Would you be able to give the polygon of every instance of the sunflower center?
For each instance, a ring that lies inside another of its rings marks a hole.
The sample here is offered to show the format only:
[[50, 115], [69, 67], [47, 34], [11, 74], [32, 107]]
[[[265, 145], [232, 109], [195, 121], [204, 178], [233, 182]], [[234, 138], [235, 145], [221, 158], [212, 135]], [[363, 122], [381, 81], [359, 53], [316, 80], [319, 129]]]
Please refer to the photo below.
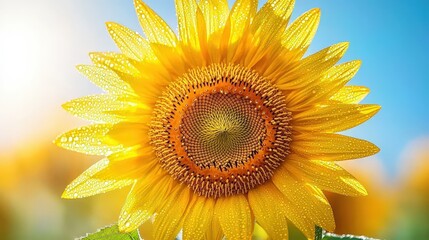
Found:
[[244, 193], [270, 179], [274, 171], [286, 157], [289, 152], [289, 147], [291, 131], [289, 126], [290, 114], [287, 110], [283, 94], [266, 80], [254, 72], [236, 65], [214, 64], [208, 67], [193, 69], [176, 81], [171, 83], [157, 103], [153, 120], [150, 125], [151, 141], [162, 167], [176, 179], [186, 184], [195, 192], [200, 195], [214, 198], [236, 194]]
[[261, 139], [265, 139], [266, 131], [265, 124], [260, 111], [257, 110], [257, 106], [244, 97], [236, 94], [226, 93], [214, 93], [201, 96], [195, 100], [193, 104], [186, 110], [182, 123], [179, 127], [182, 138], [182, 142], [188, 157], [192, 158], [193, 162], [200, 168], [208, 168], [213, 167], [220, 170], [242, 165], [252, 158], [252, 154], [260, 150], [262, 146]]

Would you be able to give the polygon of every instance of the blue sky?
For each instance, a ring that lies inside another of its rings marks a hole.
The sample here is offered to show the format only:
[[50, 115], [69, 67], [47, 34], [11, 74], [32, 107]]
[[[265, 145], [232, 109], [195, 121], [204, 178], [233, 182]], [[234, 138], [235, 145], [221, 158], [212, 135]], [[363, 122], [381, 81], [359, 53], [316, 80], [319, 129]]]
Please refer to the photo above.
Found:
[[[388, 1], [360, 0], [351, 1], [337, 0], [324, 1], [316, 0], [298, 0], [293, 15], [293, 20], [307, 10], [317, 7], [322, 10], [321, 22], [316, 36], [308, 52], [313, 53], [325, 47], [338, 42], [349, 41], [350, 47], [343, 60], [361, 59], [363, 63], [360, 71], [350, 84], [368, 86], [372, 91], [364, 102], [381, 104], [382, 110], [372, 120], [346, 133], [350, 135], [370, 140], [378, 145], [382, 149], [378, 156], [382, 161], [389, 173], [394, 174], [399, 157], [405, 146], [414, 139], [429, 135], [429, 2], [421, 0], [409, 1], [392, 0]], [[100, 51], [117, 50], [104, 28], [104, 21], [115, 21], [134, 29], [140, 31], [131, 0], [113, 0], [107, 1], [96, 0], [85, 3], [80, 11], [84, 21], [90, 21], [92, 29], [88, 29], [88, 34], [98, 34], [97, 41], [91, 51]], [[173, 0], [167, 1], [147, 0], [146, 2], [155, 10], [175, 29], [177, 25]]]

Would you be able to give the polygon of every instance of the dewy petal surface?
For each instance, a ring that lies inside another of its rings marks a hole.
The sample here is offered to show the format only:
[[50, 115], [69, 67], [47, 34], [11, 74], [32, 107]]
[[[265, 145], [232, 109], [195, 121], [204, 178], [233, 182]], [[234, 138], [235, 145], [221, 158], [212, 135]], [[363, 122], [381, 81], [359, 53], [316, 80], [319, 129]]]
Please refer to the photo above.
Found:
[[270, 237], [274, 239], [288, 239], [287, 214], [285, 209], [287, 206], [283, 199], [284, 198], [277, 188], [270, 182], [269, 182], [249, 192], [248, 199], [254, 215], [255, 215], [255, 219], [267, 232]]
[[294, 141], [292, 142], [293, 146], [292, 148], [295, 153], [310, 159], [315, 159], [331, 161], [347, 160], [366, 157], [374, 154], [378, 152], [379, 148], [367, 141], [337, 134], [323, 133], [312, 133], [310, 134], [304, 134], [296, 136]]
[[292, 88], [290, 87], [306, 86], [306, 89], [311, 87], [307, 85], [316, 85], [318, 81], [322, 74], [328, 70], [333, 66], [339, 61], [346, 51], [348, 47], [348, 43], [338, 43], [322, 50], [301, 60], [296, 67], [287, 70], [287, 72], [277, 83], [280, 88], [286, 90]]
[[183, 232], [183, 239], [186, 240], [199, 239], [203, 239], [207, 231], [212, 231], [210, 224], [212, 220], [213, 216], [213, 210], [215, 205], [215, 201], [209, 198], [209, 199], [198, 197], [198, 198], [189, 210], [189, 212], [186, 217], [184, 221]]
[[155, 218], [154, 224], [155, 236], [154, 234], [155, 239], [174, 239], [178, 234], [181, 228], [182, 228], [183, 220], [186, 217], [185, 212], [189, 203], [190, 199], [190, 190], [181, 185], [177, 185], [173, 191], [168, 197], [166, 201], [162, 206]]
[[134, 0], [134, 3], [139, 21], [142, 28], [146, 36], [150, 42], [152, 42], [170, 46], [175, 46], [177, 43], [177, 37], [171, 29], [160, 16], [155, 13], [150, 7], [140, 0]]
[[279, 170], [277, 174], [272, 179], [274, 183], [283, 194], [294, 204], [298, 207], [301, 212], [314, 221], [316, 225], [320, 226], [329, 231], [333, 231], [335, 228], [335, 224], [333, 215], [332, 210], [327, 200], [322, 192], [307, 184], [296, 179], [283, 165]]
[[108, 92], [112, 94], [119, 95], [123, 94], [124, 95], [135, 95], [133, 90], [130, 85], [120, 78], [116, 73], [111, 70], [104, 68], [95, 66], [83, 65], [77, 65], [77, 69], [92, 82], [99, 87]]
[[121, 121], [142, 121], [144, 114], [147, 114], [147, 107], [138, 102], [138, 100], [134, 98], [129, 98], [121, 96], [106, 94], [101, 94], [97, 95], [93, 95], [75, 99], [63, 104], [64, 109], [74, 115], [90, 121], [105, 123], [117, 123]]
[[268, 45], [273, 43], [279, 40], [284, 32], [288, 22], [294, 6], [294, 0], [268, 0], [264, 5], [261, 10], [259, 10], [254, 19], [252, 23], [251, 28], [252, 33], [255, 37], [256, 44], [263, 44], [259, 47], [269, 47]]
[[125, 74], [131, 76], [136, 77], [140, 75], [140, 71], [133, 65], [132, 60], [122, 54], [111, 52], [92, 52], [94, 53], [90, 53], [90, 57], [93, 63], [97, 66], [113, 70], [115, 72], [120, 76], [120, 74]]
[[154, 56], [149, 44], [145, 38], [141, 37], [139, 33], [119, 24], [111, 22], [107, 22], [106, 25], [110, 35], [116, 44], [123, 54], [130, 58], [141, 61], [145, 59], [154, 59]]
[[198, 38], [195, 36], [198, 36], [197, 31], [197, 21], [196, 23], [197, 18], [196, 13], [197, 15], [197, 8], [198, 8], [196, 0], [175, 0], [177, 18], [178, 18], [179, 29], [179, 33], [180, 39], [185, 45], [189, 45], [195, 48], [199, 48]]
[[337, 93], [330, 98], [331, 101], [335, 101], [343, 103], [354, 104], [356, 104], [363, 100], [369, 93], [369, 89], [365, 87], [359, 86], [344, 86], [344, 87], [340, 89]]
[[205, 22], [207, 31], [207, 37], [211, 36], [214, 33], [218, 31], [223, 29], [227, 20], [229, 13], [228, 1], [224, 0], [204, 0], [199, 2], [199, 6], [204, 17]]
[[205, 234], [205, 238], [203, 239], [210, 240], [222, 240], [224, 237], [219, 221], [219, 219], [213, 215], [213, 218], [211, 219], [211, 223]]
[[289, 28], [285, 32], [283, 36], [282, 43], [285, 49], [286, 49], [291, 53], [290, 57], [295, 58], [299, 58], [303, 56], [306, 50], [310, 44], [317, 30], [320, 19], [320, 9], [313, 9], [305, 13], [295, 20]]
[[109, 155], [112, 153], [123, 150], [123, 147], [120, 145], [110, 145], [105, 142], [106, 135], [109, 131], [113, 125], [111, 124], [95, 124], [75, 129], [65, 133], [59, 136], [55, 141], [57, 145], [70, 150], [74, 151], [88, 154], [93, 155]]
[[130, 192], [123, 207], [119, 218], [118, 225], [121, 231], [129, 232], [139, 227], [144, 222], [150, 219], [156, 211], [162, 204], [164, 200], [172, 189], [171, 180], [161, 176], [156, 176], [153, 172], [146, 177], [146, 178], [136, 182]]
[[372, 104], [361, 105], [357, 104], [336, 104], [332, 105], [326, 105], [322, 106], [296, 114], [294, 118], [295, 130], [305, 132], [340, 132], [356, 126], [366, 121], [376, 114], [380, 110], [380, 106]]
[[251, 217], [251, 213], [248, 201], [246, 199], [243, 195], [236, 195], [226, 198], [220, 198], [217, 202], [215, 208], [215, 215], [219, 220], [220, 224], [225, 235], [228, 239], [233, 240], [248, 239], [251, 237], [253, 230], [253, 226]]
[[283, 201], [286, 207], [284, 209], [286, 212], [286, 214], [291, 223], [292, 223], [309, 239], [314, 239], [315, 235], [315, 224], [313, 221], [309, 220], [308, 221], [308, 217], [304, 217], [304, 215], [298, 207], [287, 198], [283, 197], [282, 201]]
[[[117, 166], [112, 166], [108, 159], [103, 159], [98, 162], [90, 167], [70, 184], [68, 185], [66, 189], [62, 195], [63, 198], [82, 198], [98, 194], [103, 193], [117, 189], [133, 184], [135, 176], [126, 172], [120, 173], [116, 167], [121, 168]], [[123, 168], [127, 168], [127, 170], [133, 170], [134, 172], [136, 166], [127, 162], [126, 164], [121, 164]]]
[[312, 84], [311, 84], [300, 90], [291, 93], [288, 97], [288, 104], [293, 111], [305, 109], [310, 107], [320, 102], [327, 100], [343, 87], [356, 74], [360, 67], [361, 62], [358, 60], [337, 65], [324, 72], [320, 79]]
[[258, 2], [257, 0], [237, 0], [233, 6], [229, 17], [231, 22], [231, 35], [229, 43], [232, 44], [236, 43], [242, 36], [244, 32], [249, 25], [252, 18], [255, 16], [257, 8]]
[[319, 161], [315, 160], [309, 161], [298, 156], [293, 156], [286, 164], [288, 170], [296, 174], [303, 181], [308, 182], [324, 190], [350, 196], [363, 196], [367, 195], [367, 192], [363, 186], [358, 181], [358, 180], [345, 170], [333, 162], [325, 161]]

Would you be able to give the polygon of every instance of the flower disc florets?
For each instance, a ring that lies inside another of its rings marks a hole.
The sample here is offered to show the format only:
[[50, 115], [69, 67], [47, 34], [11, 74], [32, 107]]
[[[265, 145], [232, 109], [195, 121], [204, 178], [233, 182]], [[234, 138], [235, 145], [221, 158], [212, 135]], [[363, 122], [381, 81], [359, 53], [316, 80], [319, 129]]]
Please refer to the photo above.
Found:
[[156, 105], [153, 120], [150, 125], [151, 142], [162, 166], [175, 178], [181, 182], [185, 183], [195, 192], [200, 195], [214, 198], [236, 194], [245, 193], [256, 186], [262, 184], [272, 176], [273, 172], [288, 155], [291, 138], [290, 115], [286, 108], [283, 93], [277, 89], [265, 79], [255, 72], [236, 65], [214, 64], [207, 67], [193, 69], [174, 82], [170, 84]]

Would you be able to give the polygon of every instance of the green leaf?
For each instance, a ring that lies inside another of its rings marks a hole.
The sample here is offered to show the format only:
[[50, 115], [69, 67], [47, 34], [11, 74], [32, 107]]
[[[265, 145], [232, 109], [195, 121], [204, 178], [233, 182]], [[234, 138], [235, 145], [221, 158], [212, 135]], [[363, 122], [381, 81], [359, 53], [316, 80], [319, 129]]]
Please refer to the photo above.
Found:
[[325, 232], [323, 237], [322, 240], [377, 240], [373, 238], [369, 238], [364, 236], [355, 236], [347, 234], [348, 235], [338, 235], [330, 233], [327, 233]]
[[97, 230], [97, 232], [89, 234], [86, 236], [79, 238], [81, 240], [139, 240], [141, 239], [139, 235], [138, 230], [134, 230], [134, 231], [128, 233], [124, 233], [120, 232], [118, 227], [115, 223], [115, 225], [108, 226], [104, 228]]
[[370, 238], [369, 238], [365, 236], [354, 236], [349, 234], [343, 235], [339, 235], [327, 232], [320, 227], [319, 226], [315, 226], [315, 240], [376, 240], [378, 239]]

